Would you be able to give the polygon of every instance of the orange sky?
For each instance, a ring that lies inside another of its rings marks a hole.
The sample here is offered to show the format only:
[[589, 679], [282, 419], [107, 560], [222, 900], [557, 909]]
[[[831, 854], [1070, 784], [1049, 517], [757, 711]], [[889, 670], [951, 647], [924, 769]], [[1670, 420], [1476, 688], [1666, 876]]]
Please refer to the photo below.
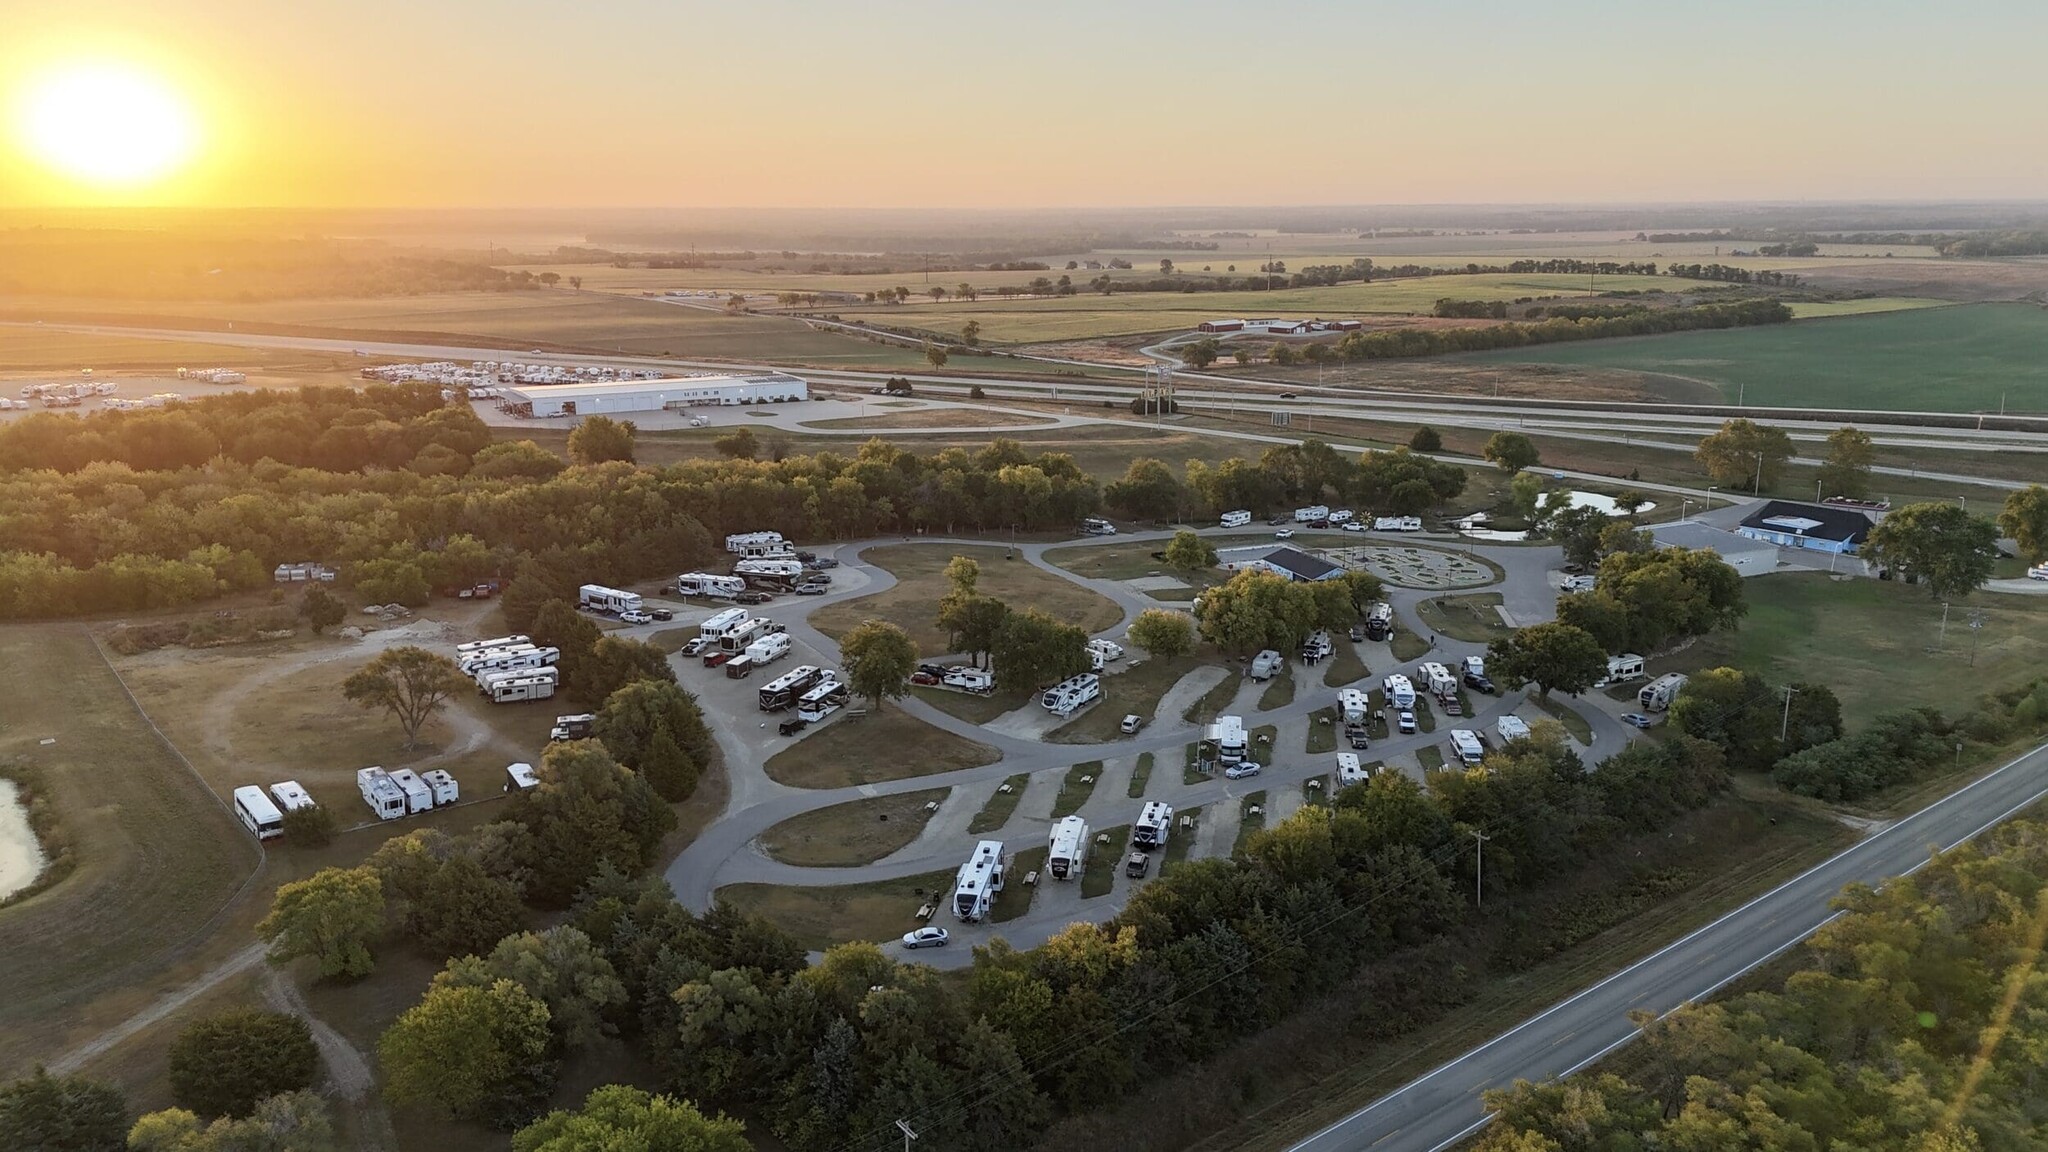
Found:
[[[348, 5], [247, 0], [84, 0], [10, 7], [0, 47], [0, 207], [106, 203], [346, 206], [998, 206], [2048, 197], [2048, 89], [2033, 58], [2048, 39], [2048, 5], [1977, 3], [1938, 19], [1907, 3], [1652, 5], [1591, 0], [1450, 6], [1365, 3], [1040, 3], [937, 8], [891, 0], [855, 5], [766, 0], [741, 5], [649, 0], [570, 5], [536, 0], [366, 0]], [[12, 129], [23, 77], [79, 59], [125, 59], [165, 77], [195, 105], [202, 133], [199, 157], [173, 180], [114, 192], [62, 179], [26, 158]]]

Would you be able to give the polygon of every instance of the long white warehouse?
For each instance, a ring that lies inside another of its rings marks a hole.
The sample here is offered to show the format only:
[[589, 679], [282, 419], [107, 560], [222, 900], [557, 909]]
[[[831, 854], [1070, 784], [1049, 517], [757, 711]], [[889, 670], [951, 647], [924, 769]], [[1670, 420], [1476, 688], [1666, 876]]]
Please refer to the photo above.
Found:
[[793, 375], [772, 372], [752, 374], [713, 374], [633, 381], [603, 381], [573, 384], [509, 387], [504, 390], [504, 406], [515, 414], [538, 418], [643, 412], [809, 399], [807, 382]]

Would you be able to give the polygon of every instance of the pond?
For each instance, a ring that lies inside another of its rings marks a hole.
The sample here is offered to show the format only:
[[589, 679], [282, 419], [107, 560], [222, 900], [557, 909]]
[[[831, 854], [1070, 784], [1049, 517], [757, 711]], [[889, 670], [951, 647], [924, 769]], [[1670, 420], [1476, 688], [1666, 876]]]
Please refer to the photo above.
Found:
[[0, 780], [0, 900], [31, 885], [46, 863], [41, 848], [32, 828], [18, 786], [12, 781]]

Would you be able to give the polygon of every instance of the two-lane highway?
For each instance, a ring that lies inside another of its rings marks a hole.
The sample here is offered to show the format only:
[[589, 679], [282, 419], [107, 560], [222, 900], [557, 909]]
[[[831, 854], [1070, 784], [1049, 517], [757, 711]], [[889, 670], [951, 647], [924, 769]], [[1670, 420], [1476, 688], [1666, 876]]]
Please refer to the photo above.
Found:
[[1290, 1147], [1291, 1152], [1434, 1152], [1471, 1134], [1488, 1123], [1480, 1094], [1520, 1079], [1539, 1080], [1575, 1073], [1633, 1038], [1637, 1031], [1626, 1016], [1638, 1008], [1663, 1013], [1704, 997], [1804, 940], [1832, 918], [1830, 899], [1850, 882], [1876, 885], [1925, 865], [1931, 848], [1949, 848], [1970, 839], [2048, 795], [2048, 745], [2007, 764], [1640, 961], [1565, 1000]]

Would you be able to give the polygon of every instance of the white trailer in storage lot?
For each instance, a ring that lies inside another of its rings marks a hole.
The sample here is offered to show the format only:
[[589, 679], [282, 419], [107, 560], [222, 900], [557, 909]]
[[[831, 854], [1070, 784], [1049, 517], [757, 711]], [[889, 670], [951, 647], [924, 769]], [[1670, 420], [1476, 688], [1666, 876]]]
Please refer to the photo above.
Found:
[[294, 779], [272, 784], [269, 789], [270, 795], [284, 813], [317, 806], [315, 802], [308, 791]]
[[455, 804], [459, 798], [459, 785], [450, 773], [442, 769], [432, 769], [420, 774], [421, 781], [431, 790], [433, 803], [436, 807]]
[[489, 698], [495, 703], [508, 703], [552, 698], [556, 688], [556, 679], [549, 668], [545, 676], [537, 675], [513, 676], [507, 679], [494, 681], [488, 689]]
[[456, 650], [459, 659], [475, 653], [502, 648], [511, 648], [531, 645], [531, 637], [524, 634], [514, 634], [501, 637], [474, 641], [458, 644]]
[[540, 781], [532, 764], [523, 762], [513, 762], [506, 767], [507, 780], [502, 791], [508, 792], [523, 791], [535, 788]]
[[259, 787], [243, 786], [232, 790], [233, 808], [237, 816], [249, 830], [263, 840], [275, 838], [283, 834], [282, 814]]
[[405, 794], [408, 815], [431, 810], [434, 805], [432, 790], [415, 771], [403, 768], [389, 772], [389, 778]]
[[1054, 824], [1049, 836], [1047, 866], [1054, 879], [1067, 880], [1078, 877], [1084, 869], [1089, 845], [1090, 829], [1084, 820], [1077, 816], [1067, 816]]
[[380, 820], [396, 819], [405, 816], [407, 807], [407, 796], [381, 767], [358, 769], [357, 776], [359, 792], [364, 800]]
[[723, 599], [731, 599], [747, 589], [745, 580], [737, 576], [702, 573], [687, 573], [676, 577], [677, 594], [684, 596], [694, 596]]
[[718, 613], [708, 618], [700, 624], [700, 635], [714, 642], [718, 641], [729, 631], [752, 618], [752, 614], [745, 608], [735, 607]]
[[639, 594], [594, 584], [586, 584], [579, 588], [579, 607], [615, 614], [642, 611], [642, 598]]

